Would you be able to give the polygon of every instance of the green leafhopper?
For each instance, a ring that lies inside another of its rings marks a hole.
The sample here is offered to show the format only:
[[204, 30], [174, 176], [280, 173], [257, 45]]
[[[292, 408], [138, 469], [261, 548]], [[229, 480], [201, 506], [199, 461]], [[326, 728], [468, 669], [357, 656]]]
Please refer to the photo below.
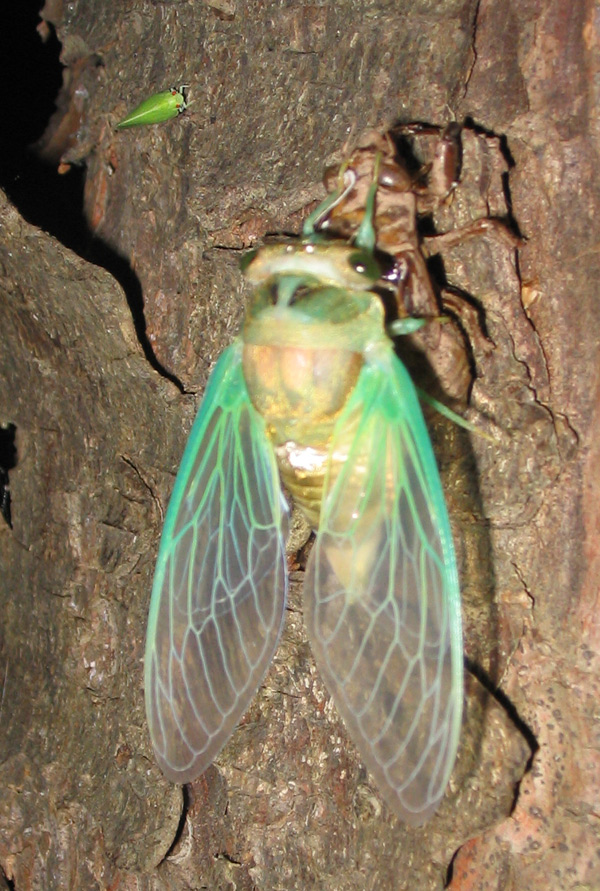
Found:
[[186, 84], [182, 86], [159, 92], [144, 100], [116, 125], [117, 130], [125, 129], [130, 127], [155, 124], [169, 120], [183, 113], [188, 106], [186, 94]]

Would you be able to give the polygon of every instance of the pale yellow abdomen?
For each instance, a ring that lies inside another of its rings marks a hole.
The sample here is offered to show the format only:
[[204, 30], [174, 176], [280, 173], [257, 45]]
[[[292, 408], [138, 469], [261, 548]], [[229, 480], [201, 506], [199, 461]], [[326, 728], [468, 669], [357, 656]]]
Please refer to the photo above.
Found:
[[318, 526], [324, 478], [334, 426], [356, 384], [364, 359], [359, 353], [340, 349], [317, 349], [245, 344], [243, 352], [243, 370], [250, 397], [254, 406], [264, 419], [275, 452], [283, 483], [314, 529]]

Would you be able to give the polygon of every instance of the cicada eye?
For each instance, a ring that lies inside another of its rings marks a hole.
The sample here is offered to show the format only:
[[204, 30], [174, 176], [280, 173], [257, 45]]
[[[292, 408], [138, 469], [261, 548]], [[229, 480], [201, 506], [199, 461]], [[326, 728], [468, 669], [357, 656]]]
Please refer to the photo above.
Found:
[[240, 262], [240, 269], [244, 274], [255, 258], [257, 254], [259, 249], [256, 248], [245, 253]]
[[381, 272], [379, 265], [375, 258], [370, 252], [357, 250], [352, 253], [349, 257], [349, 262], [354, 271], [363, 276], [370, 281], [375, 282], [380, 278]]
[[289, 306], [296, 305], [304, 300], [308, 297], [313, 293], [313, 289], [305, 285], [303, 285], [296, 288], [289, 302]]
[[379, 185], [391, 190], [401, 192], [410, 191], [412, 184], [412, 179], [406, 170], [395, 164], [382, 163], [379, 170], [378, 181]]
[[405, 281], [409, 273], [407, 260], [403, 257], [397, 258], [392, 257], [384, 252], [379, 252], [377, 262], [379, 267], [380, 273], [379, 277], [381, 281], [397, 286]]

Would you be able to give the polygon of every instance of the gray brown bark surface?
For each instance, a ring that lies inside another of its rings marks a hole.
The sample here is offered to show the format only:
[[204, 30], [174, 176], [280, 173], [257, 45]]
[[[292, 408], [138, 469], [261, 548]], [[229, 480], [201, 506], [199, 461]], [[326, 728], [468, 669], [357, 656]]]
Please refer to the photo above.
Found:
[[[0, 869], [17, 891], [48, 889], [437, 889], [600, 889], [598, 680], [600, 676], [598, 371], [599, 361], [598, 6], [557, 0], [342, 4], [102, 2], [47, 3], [43, 14], [57, 26], [67, 68], [63, 112], [46, 140], [48, 157], [87, 164], [85, 213], [92, 234], [136, 273], [124, 291], [109, 272], [89, 263], [22, 219], [5, 199], [0, 207], [0, 424], [15, 424], [17, 464], [10, 472], [13, 529], [0, 519]], [[438, 815], [423, 829], [406, 829], [382, 805], [317, 675], [302, 624], [301, 572], [295, 575], [283, 640], [264, 686], [217, 763], [182, 795], [154, 765], [144, 718], [142, 664], [145, 625], [158, 538], [177, 464], [209, 370], [238, 329], [246, 299], [237, 264], [242, 252], [267, 233], [298, 231], [307, 208], [323, 195], [322, 170], [362, 131], [404, 121], [446, 122], [452, 117], [474, 121], [466, 133], [462, 182], [451, 205], [435, 218], [438, 231], [510, 210], [526, 240], [518, 251], [494, 237], [475, 239], [443, 251], [446, 280], [471, 296], [487, 335], [470, 341], [474, 379], [469, 417], [492, 435], [493, 444], [433, 417], [432, 428], [458, 551], [464, 600], [465, 652], [478, 677], [468, 677], [466, 714], [457, 769]], [[189, 83], [192, 103], [185, 115], [164, 125], [115, 133], [114, 124], [143, 97], [179, 83]], [[143, 300], [147, 342], [141, 345], [130, 307], [137, 284]]]

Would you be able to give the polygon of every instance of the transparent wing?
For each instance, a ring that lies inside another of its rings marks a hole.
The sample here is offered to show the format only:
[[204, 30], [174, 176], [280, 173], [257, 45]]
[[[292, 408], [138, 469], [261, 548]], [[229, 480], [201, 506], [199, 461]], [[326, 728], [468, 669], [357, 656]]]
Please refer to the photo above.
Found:
[[282, 496], [275, 460], [262, 421], [250, 403], [241, 369], [239, 344], [235, 344], [222, 355], [212, 375], [183, 456], [166, 517], [156, 567], [148, 625], [145, 662], [145, 692], [147, 717], [156, 757], [166, 777], [178, 783], [188, 782], [206, 769], [229, 738], [263, 678], [274, 653], [281, 632], [287, 585], [284, 539], [287, 508]]
[[350, 402], [334, 432], [318, 534], [307, 571], [305, 615], [316, 663], [359, 751], [389, 805], [405, 821], [416, 826], [430, 817], [443, 795], [455, 758], [461, 722], [463, 693], [461, 616], [457, 572], [450, 527], [436, 464], [412, 381], [399, 360], [392, 354], [364, 367]]

